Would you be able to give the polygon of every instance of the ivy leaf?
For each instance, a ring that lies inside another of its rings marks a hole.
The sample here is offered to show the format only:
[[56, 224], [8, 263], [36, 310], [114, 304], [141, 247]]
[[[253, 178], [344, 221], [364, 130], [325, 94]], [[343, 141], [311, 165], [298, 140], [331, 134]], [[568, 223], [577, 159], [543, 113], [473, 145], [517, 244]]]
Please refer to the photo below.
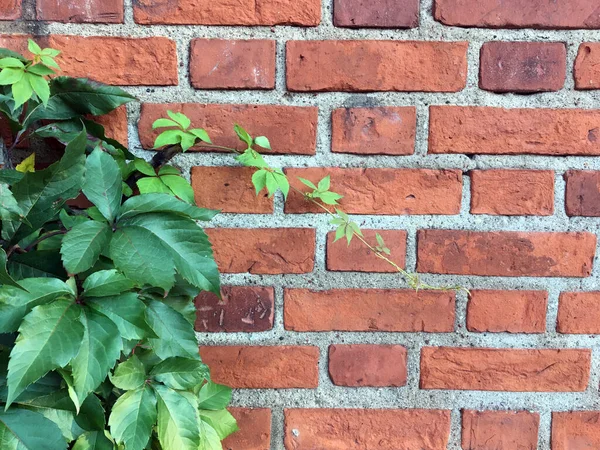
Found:
[[187, 130], [191, 124], [191, 122], [189, 118], [185, 115], [181, 113], [178, 113], [167, 110], [167, 115], [175, 122], [184, 130]]
[[178, 123], [172, 120], [164, 118], [160, 118], [153, 122], [152, 129], [162, 128], [175, 127], [179, 127]]
[[22, 210], [15, 199], [13, 194], [10, 189], [8, 185], [0, 182], [0, 218], [3, 220], [26, 220]]
[[121, 354], [122, 346], [122, 340], [117, 327], [109, 318], [89, 308], [83, 308], [80, 318], [84, 328], [84, 332], [79, 353], [71, 362], [74, 388], [77, 398], [82, 401], [103, 382]]
[[320, 181], [319, 180], [318, 186], [318, 190], [322, 192], [325, 192], [329, 190], [330, 188], [330, 176], [328, 175]]
[[204, 142], [211, 144], [212, 142], [207, 132], [203, 129], [192, 129], [188, 131], [188, 132], [195, 136], [197, 138]]
[[130, 290], [134, 287], [134, 283], [116, 270], [106, 270], [95, 272], [87, 277], [83, 284], [84, 292], [84, 296], [89, 297], [102, 297], [118, 295], [126, 291]]
[[167, 194], [171, 195], [171, 190], [163, 183], [161, 179], [155, 176], [156, 177], [146, 177], [139, 179], [136, 183], [141, 194], [160, 193]]
[[[17, 81], [12, 84], [12, 91], [13, 97], [15, 104], [15, 108], [18, 108], [25, 103], [32, 97], [33, 93], [33, 89], [30, 84], [28, 78], [24, 76], [24, 73], [21, 69], [21, 78]], [[5, 73], [7, 71], [18, 70], [20, 69], [4, 69], [1, 73]]]
[[239, 428], [235, 419], [226, 409], [214, 411], [203, 410], [199, 411], [200, 418], [211, 426], [217, 433], [220, 440], [224, 439], [239, 430]]
[[118, 444], [123, 444], [127, 450], [144, 450], [150, 439], [153, 427], [157, 418], [157, 404], [156, 397], [152, 389], [148, 385], [142, 387], [133, 391], [129, 391], [119, 398], [113, 407], [109, 420], [109, 425], [111, 434]]
[[67, 450], [67, 444], [62, 435], [61, 431], [54, 423], [38, 413], [17, 407], [7, 411], [0, 411], [0, 441], [3, 449], [10, 450], [26, 450], [30, 449], [59, 450]]
[[151, 164], [144, 160], [139, 158], [135, 158], [134, 165], [136, 169], [137, 170], [145, 175], [152, 177], [156, 177], [156, 172], [154, 168]]
[[165, 360], [158, 364], [151, 370], [150, 375], [160, 382], [173, 389], [180, 390], [190, 390], [197, 386], [201, 385], [203, 381], [209, 379], [209, 370], [207, 366], [200, 361], [179, 357], [173, 357]]
[[31, 39], [28, 39], [28, 49], [32, 54], [36, 55], [40, 55], [42, 52], [42, 50], [36, 42]]
[[8, 272], [6, 267], [7, 263], [7, 258], [6, 253], [3, 248], [0, 247], [0, 284], [13, 286], [16, 287], [21, 287], [11, 276]]
[[154, 194], [145, 194], [132, 197], [123, 203], [120, 211], [119, 220], [131, 218], [144, 213], [171, 213], [184, 216], [194, 220], [209, 221], [220, 212], [219, 211], [196, 207], [179, 200], [170, 195], [166, 194], [152, 193]]
[[50, 90], [49, 85], [47, 80], [41, 76], [34, 73], [29, 72], [24, 74], [31, 87], [35, 93], [46, 107], [50, 96]]
[[0, 59], [0, 68], [4, 69], [7, 68], [25, 68], [25, 66], [21, 60], [13, 57], [4, 57]]
[[4, 68], [0, 73], [0, 85], [12, 85], [22, 80], [24, 76], [24, 72], [23, 68]]
[[376, 239], [379, 246], [384, 247], [385, 245], [385, 243], [382, 237], [379, 233], [376, 233]]
[[265, 180], [266, 182], [266, 187], [270, 198], [274, 195], [278, 188], [278, 183], [273, 173], [271, 172], [267, 172]]
[[259, 136], [254, 139], [254, 143], [259, 146], [263, 148], [271, 150], [271, 146], [269, 140], [264, 136]]
[[24, 319], [19, 329], [19, 336], [12, 351], [8, 367], [8, 375], [7, 379], [8, 389], [7, 408], [25, 388], [43, 376], [51, 370], [65, 366], [76, 356], [82, 341], [84, 330], [83, 326], [79, 319], [80, 309], [75, 303], [65, 300], [58, 300], [53, 303], [35, 307]]
[[273, 174], [276, 182], [279, 188], [282, 192], [284, 196], [284, 199], [287, 199], [290, 187], [289, 181], [288, 180], [285, 174], [279, 169], [275, 169], [274, 173]]
[[250, 149], [251, 146], [253, 141], [252, 138], [246, 130], [240, 126], [236, 124], [235, 126], [234, 124], [234, 130], [237, 135], [241, 141], [246, 143]]
[[338, 200], [339, 200], [344, 197], [343, 196], [339, 194], [332, 192], [325, 192], [321, 193], [318, 193], [318, 198], [320, 198], [323, 202], [324, 203], [328, 205], [338, 205]]
[[122, 181], [119, 167], [114, 158], [98, 148], [97, 148], [87, 157], [86, 164], [86, 175], [82, 190], [85, 195], [98, 209], [107, 220], [111, 222], [115, 219], [121, 203], [122, 195]]
[[69, 278], [63, 268], [59, 252], [52, 250], [38, 250], [20, 254], [13, 254], [10, 261], [8, 262], [8, 266], [13, 277], [17, 280], [21, 280], [26, 278], [43, 277], [54, 277], [62, 279]]
[[256, 195], [258, 195], [266, 186], [266, 178], [269, 173], [269, 172], [263, 169], [260, 169], [253, 174], [252, 178], [252, 182], [254, 186], [256, 191]]
[[75, 420], [80, 427], [87, 431], [105, 430], [106, 420], [105, 411], [99, 398], [94, 394], [90, 394], [84, 401], [81, 406], [79, 414], [75, 416]]
[[226, 386], [217, 384], [211, 381], [203, 385], [199, 392], [199, 408], [203, 410], [212, 410], [216, 411], [224, 409], [229, 405], [232, 395], [232, 389]]
[[204, 420], [199, 420], [199, 425], [201, 436], [201, 442], [198, 450], [222, 450], [222, 444], [217, 431]]
[[345, 223], [340, 224], [336, 230], [336, 232], [334, 242], [336, 242], [344, 237], [346, 232], [346, 227]]
[[164, 147], [168, 145], [176, 145], [182, 143], [182, 137], [186, 134], [180, 130], [166, 130], [159, 135], [156, 139], [154, 145], [154, 149], [158, 149]]
[[77, 274], [85, 271], [91, 268], [97, 261], [103, 250], [105, 250], [110, 241], [112, 232], [107, 223], [94, 221], [88, 221], [75, 225], [63, 238], [61, 248], [62, 261], [65, 267], [70, 274]]
[[248, 148], [245, 152], [240, 155], [236, 156], [236, 160], [245, 166], [250, 167], [263, 168], [267, 168], [268, 165], [262, 156], [257, 151]]
[[200, 444], [200, 431], [198, 425], [197, 412], [196, 405], [191, 403], [187, 397], [176, 391], [161, 385], [156, 385], [154, 388], [157, 396], [158, 406], [157, 434], [163, 450], [197, 450]]
[[71, 450], [114, 450], [114, 446], [112, 442], [107, 438], [103, 431], [90, 431], [81, 435], [77, 440]]
[[[42, 76], [46, 76], [55, 74], [55, 71], [51, 69], [45, 65], [41, 63], [38, 63], [27, 68], [27, 72], [37, 75]], [[48, 84], [46, 81], [46, 86], [48, 86]], [[49, 88], [48, 90], [48, 95], [49, 93]]]
[[145, 304], [139, 299], [137, 294], [132, 292], [113, 297], [89, 298], [86, 301], [86, 305], [103, 314], [112, 320], [116, 325], [121, 336], [125, 339], [140, 340], [148, 335], [148, 326], [145, 321]]
[[316, 190], [318, 189], [316, 185], [310, 181], [306, 179], [299, 177], [297, 177], [301, 182], [312, 189]]
[[190, 204], [195, 204], [195, 200], [194, 193], [193, 189], [188, 181], [184, 178], [178, 175], [164, 175], [159, 177], [162, 182], [169, 188], [173, 195]]
[[115, 387], [125, 390], [133, 390], [142, 387], [146, 379], [146, 373], [144, 365], [136, 355], [132, 355], [129, 359], [119, 364], [115, 369], [113, 374], [109, 374], [111, 381]]

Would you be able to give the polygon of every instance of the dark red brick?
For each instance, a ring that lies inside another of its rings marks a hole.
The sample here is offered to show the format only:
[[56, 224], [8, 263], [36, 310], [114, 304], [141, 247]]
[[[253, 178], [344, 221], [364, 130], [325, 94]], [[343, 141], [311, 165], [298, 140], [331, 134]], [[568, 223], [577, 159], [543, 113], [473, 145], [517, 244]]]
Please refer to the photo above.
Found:
[[[565, 207], [567, 215], [572, 216], [577, 216], [600, 217], [600, 171], [592, 171], [570, 170], [565, 173], [566, 189]], [[600, 127], [589, 131], [593, 134], [597, 133], [600, 139]]]
[[361, 27], [384, 28], [413, 28], [418, 26], [419, 22], [419, 0], [334, 0], [334, 22], [335, 26], [357, 28]]

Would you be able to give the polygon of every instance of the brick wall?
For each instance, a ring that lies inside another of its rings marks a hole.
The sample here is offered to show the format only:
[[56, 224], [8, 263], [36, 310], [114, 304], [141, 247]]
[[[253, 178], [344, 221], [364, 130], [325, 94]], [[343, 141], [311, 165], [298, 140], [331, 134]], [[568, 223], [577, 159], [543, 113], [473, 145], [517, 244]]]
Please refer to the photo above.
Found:
[[233, 410], [243, 431], [228, 440], [224, 448], [236, 450], [291, 449], [474, 450], [521, 449], [578, 450], [600, 448], [600, 343], [600, 269], [596, 263], [600, 207], [600, 13], [597, 0], [370, 0], [124, 0], [0, 0], [0, 45], [23, 50], [26, 35], [39, 35], [43, 43], [62, 49], [61, 64], [67, 74], [94, 78], [129, 88], [142, 102], [114, 114], [107, 123], [117, 138], [127, 140], [135, 153], [148, 157], [154, 136], [149, 125], [168, 108], [185, 112], [219, 144], [237, 145], [230, 126], [235, 122], [272, 139], [272, 163], [313, 181], [330, 172], [334, 189], [345, 195], [343, 203], [371, 237], [380, 230], [400, 265], [420, 273], [429, 284], [462, 284], [472, 295], [408, 290], [403, 280], [358, 245], [333, 244], [327, 219], [293, 196], [284, 208], [282, 198], [254, 197], [248, 170], [234, 166], [229, 154], [193, 152], [176, 160], [190, 174], [199, 204], [224, 210], [209, 231], [226, 285], [222, 302], [208, 295], [199, 297], [197, 329], [203, 358], [212, 366], [214, 379], [236, 387]]

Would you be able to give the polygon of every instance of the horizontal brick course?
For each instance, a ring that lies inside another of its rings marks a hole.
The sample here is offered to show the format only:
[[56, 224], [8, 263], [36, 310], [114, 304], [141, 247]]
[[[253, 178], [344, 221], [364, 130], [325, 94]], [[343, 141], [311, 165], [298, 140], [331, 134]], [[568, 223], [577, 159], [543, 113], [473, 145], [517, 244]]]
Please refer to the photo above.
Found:
[[334, 25], [340, 27], [360, 28], [364, 27], [373, 28], [413, 28], [418, 26], [419, 18], [419, 0], [376, 0], [368, 2], [361, 0], [334, 0]]
[[37, 19], [47, 21], [82, 23], [122, 23], [124, 20], [124, 4], [123, 0], [80, 0], [76, 1], [52, 0], [37, 0], [36, 5]]
[[22, 0], [0, 0], [0, 20], [11, 20], [20, 18], [22, 11]]
[[462, 450], [492, 450], [501, 449], [538, 450], [538, 432], [540, 420], [539, 414], [525, 411], [482, 411], [462, 410]]

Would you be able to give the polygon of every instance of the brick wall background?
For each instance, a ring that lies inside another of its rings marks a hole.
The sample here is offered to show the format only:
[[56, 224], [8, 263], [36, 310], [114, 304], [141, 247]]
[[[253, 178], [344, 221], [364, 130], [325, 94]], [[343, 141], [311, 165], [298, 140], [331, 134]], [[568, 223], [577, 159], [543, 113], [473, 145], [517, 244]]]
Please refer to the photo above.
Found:
[[600, 8], [596, 0], [322, 0], [0, 0], [0, 45], [24, 50], [27, 35], [38, 35], [42, 42], [64, 51], [60, 62], [66, 73], [126, 86], [142, 103], [117, 112], [106, 122], [116, 137], [126, 141], [137, 154], [148, 157], [154, 136], [149, 125], [168, 108], [185, 112], [219, 144], [236, 145], [231, 126], [237, 121], [255, 135], [268, 135], [274, 148], [272, 163], [314, 181], [331, 172], [333, 189], [345, 194], [343, 204], [365, 230], [380, 230], [397, 261], [432, 284], [462, 284], [473, 294], [409, 291], [402, 279], [357, 245], [333, 244], [327, 219], [293, 196], [284, 208], [283, 199], [255, 198], [247, 169], [235, 167], [230, 155], [198, 152], [176, 159], [190, 174], [200, 205], [224, 209], [210, 230], [225, 283], [223, 303], [206, 295], [198, 299], [198, 329], [202, 357], [212, 366], [214, 379], [238, 388], [233, 400], [242, 431], [228, 440], [224, 448], [237, 450], [282, 449], [484, 450], [521, 449], [581, 450], [600, 447], [600, 298], [596, 260], [600, 210], [600, 48]]

